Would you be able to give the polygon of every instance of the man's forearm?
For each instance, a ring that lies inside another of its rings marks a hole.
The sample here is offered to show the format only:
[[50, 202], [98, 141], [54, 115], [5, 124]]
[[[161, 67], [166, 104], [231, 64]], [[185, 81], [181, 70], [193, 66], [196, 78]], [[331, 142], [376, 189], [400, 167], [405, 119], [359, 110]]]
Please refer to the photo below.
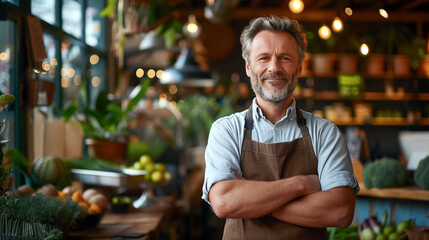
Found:
[[320, 190], [318, 182], [317, 176], [298, 176], [271, 182], [241, 180], [228, 180], [219, 182], [213, 185], [209, 194], [209, 199], [216, 216], [223, 218], [254, 218], [263, 216], [269, 213], [290, 201], [297, 198]]
[[273, 211], [272, 216], [282, 221], [306, 227], [348, 227], [353, 219], [355, 203], [355, 190], [348, 187], [340, 187], [329, 190], [318, 192], [300, 198], [288, 203]]

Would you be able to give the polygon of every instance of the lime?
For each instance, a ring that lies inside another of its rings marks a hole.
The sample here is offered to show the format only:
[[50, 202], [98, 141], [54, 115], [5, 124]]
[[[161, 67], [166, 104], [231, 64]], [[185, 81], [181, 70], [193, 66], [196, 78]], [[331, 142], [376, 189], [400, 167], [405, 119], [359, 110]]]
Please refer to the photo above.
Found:
[[383, 234], [387, 236], [389, 236], [391, 233], [396, 231], [396, 227], [392, 224], [388, 225], [383, 228]]
[[388, 240], [395, 240], [399, 239], [402, 235], [402, 233], [398, 232], [394, 232], [392, 233], [388, 236]]
[[161, 171], [157, 170], [156, 169], [153, 173], [152, 171], [151, 178], [152, 182], [161, 182], [163, 179], [163, 173]]
[[143, 155], [139, 158], [139, 162], [144, 166], [148, 164], [148, 163], [152, 163], [153, 162], [150, 156], [148, 155]]
[[375, 239], [378, 240], [387, 240], [387, 238], [384, 234], [380, 234], [378, 235], [377, 235]]
[[403, 221], [398, 224], [396, 230], [397, 233], [403, 233], [405, 229], [409, 226], [409, 221], [407, 220], [405, 221]]

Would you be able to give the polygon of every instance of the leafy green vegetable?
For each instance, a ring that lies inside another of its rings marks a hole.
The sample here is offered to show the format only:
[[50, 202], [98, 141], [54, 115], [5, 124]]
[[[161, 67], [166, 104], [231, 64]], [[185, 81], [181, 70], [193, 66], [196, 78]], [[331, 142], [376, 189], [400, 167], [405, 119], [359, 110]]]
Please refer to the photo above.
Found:
[[82, 157], [69, 160], [63, 160], [68, 169], [85, 169], [90, 170], [109, 171], [120, 171], [122, 167], [121, 165], [105, 160], [98, 158], [90, 156], [86, 156]]
[[379, 159], [374, 160], [376, 161], [367, 162], [364, 166], [363, 174], [364, 184], [366, 188], [386, 188], [399, 187], [404, 185], [406, 181], [406, 172], [405, 168], [398, 160], [386, 157]]
[[425, 158], [420, 161], [418, 166], [415, 172], [414, 173], [414, 180], [417, 186], [425, 190], [429, 190], [429, 156], [426, 156]]
[[328, 227], [327, 229], [328, 235], [328, 239], [331, 240], [359, 240], [359, 236], [358, 232], [357, 227], [340, 228], [332, 227]]
[[56, 198], [50, 198], [41, 194], [32, 195], [25, 197], [17, 198], [3, 194], [5, 195], [0, 195], [0, 231], [5, 237], [12, 236], [22, 237], [26, 239], [63, 239], [63, 230], [67, 230], [71, 226], [75, 224], [79, 216], [85, 214], [85, 213], [80, 206], [69, 198], [64, 202]]

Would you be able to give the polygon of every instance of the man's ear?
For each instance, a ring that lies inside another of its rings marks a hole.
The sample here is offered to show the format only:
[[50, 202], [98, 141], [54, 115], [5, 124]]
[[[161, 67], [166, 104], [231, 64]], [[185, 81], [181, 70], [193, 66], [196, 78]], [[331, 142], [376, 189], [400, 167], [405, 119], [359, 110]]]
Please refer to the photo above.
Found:
[[303, 63], [299, 64], [297, 72], [298, 77], [300, 77], [302, 73], [302, 64]]
[[245, 66], [246, 72], [246, 74], [249, 78], [251, 76], [250, 71], [250, 66], [248, 62], [246, 62]]

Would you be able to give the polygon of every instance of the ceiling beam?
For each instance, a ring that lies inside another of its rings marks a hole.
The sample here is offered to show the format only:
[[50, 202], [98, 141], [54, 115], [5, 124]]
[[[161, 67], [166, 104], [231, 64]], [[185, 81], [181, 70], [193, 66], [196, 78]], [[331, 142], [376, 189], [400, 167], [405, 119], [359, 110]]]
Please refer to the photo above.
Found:
[[263, 0], [252, 0], [250, 7], [253, 8], [257, 8], [260, 4], [262, 1]]
[[403, 5], [400, 9], [401, 10], [407, 11], [412, 9], [422, 4], [427, 3], [429, 2], [429, 0], [414, 0], [416, 1], [411, 1]]
[[[234, 11], [232, 19], [239, 20], [249, 20], [256, 17], [276, 15], [279, 16], [284, 16], [301, 21], [313, 22], [330, 21], [339, 13], [335, 10], [306, 10], [299, 14], [294, 14], [287, 9], [277, 8], [238, 8]], [[372, 10], [356, 10], [351, 17], [341, 13], [340, 17], [346, 21], [368, 23], [373, 23], [386, 22], [384, 23], [395, 22], [411, 23], [422, 22], [429, 22], [429, 15], [427, 12], [409, 11], [389, 11], [389, 18], [385, 19], [379, 15], [378, 11]], [[187, 16], [191, 13], [194, 14], [199, 18], [204, 18], [204, 11], [201, 9], [183, 9], [177, 14]]]

